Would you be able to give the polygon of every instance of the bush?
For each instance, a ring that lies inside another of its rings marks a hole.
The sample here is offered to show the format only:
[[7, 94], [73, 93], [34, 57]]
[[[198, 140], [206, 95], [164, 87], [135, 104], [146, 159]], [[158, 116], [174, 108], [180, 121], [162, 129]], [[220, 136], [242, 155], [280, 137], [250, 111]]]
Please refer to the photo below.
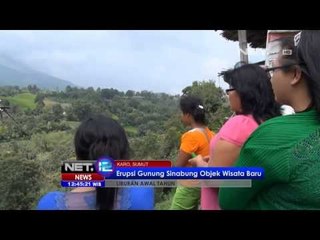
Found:
[[11, 157], [4, 159], [0, 160], [0, 174], [3, 178], [0, 182], [0, 209], [5, 210], [25, 210], [32, 209], [37, 201], [39, 197], [40, 187], [41, 178], [43, 177], [40, 172], [39, 164], [34, 160], [29, 160], [25, 159], [20, 155], [16, 155], [15, 157]]

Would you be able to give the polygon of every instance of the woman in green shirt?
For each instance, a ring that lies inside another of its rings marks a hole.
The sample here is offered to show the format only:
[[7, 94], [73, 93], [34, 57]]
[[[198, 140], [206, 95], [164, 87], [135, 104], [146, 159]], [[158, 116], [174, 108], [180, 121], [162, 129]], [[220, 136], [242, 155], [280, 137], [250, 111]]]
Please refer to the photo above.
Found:
[[248, 139], [244, 145], [235, 166], [259, 166], [265, 169], [265, 180], [252, 180], [252, 188], [221, 188], [219, 192], [219, 202], [222, 209], [250, 209], [263, 210], [271, 209], [275, 210], [306, 209], [320, 209], [320, 43], [320, 31], [302, 31], [292, 39], [282, 39], [280, 52], [272, 67], [266, 70], [270, 73], [272, 85], [277, 101], [282, 104], [290, 105], [295, 110], [295, 114], [273, 118], [260, 125], [257, 129]]

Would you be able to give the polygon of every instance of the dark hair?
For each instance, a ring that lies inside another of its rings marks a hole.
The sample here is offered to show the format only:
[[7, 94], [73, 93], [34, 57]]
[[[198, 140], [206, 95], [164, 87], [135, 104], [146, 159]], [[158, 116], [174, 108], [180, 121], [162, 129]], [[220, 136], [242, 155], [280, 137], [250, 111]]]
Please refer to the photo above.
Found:
[[297, 44], [296, 49], [297, 55], [297, 59], [300, 64], [301, 69], [304, 74], [310, 94], [312, 99], [312, 103], [319, 114], [320, 112], [320, 94], [319, 96], [320, 90], [320, 30], [307, 30], [301, 32], [301, 34], [297, 36], [296, 40]]
[[205, 111], [202, 100], [200, 98], [192, 96], [184, 95], [183, 95], [180, 100], [180, 107], [181, 111], [185, 114], [189, 114], [193, 117], [195, 122], [197, 123], [204, 124], [206, 125], [207, 123], [205, 115]]
[[236, 90], [240, 97], [242, 108], [242, 114], [252, 114], [255, 120], [258, 124], [273, 117], [281, 115], [280, 105], [276, 102], [269, 76], [263, 68], [258, 65], [254, 64], [247, 64], [238, 68], [225, 72], [224, 76], [224, 80], [232, 86]]
[[[108, 156], [114, 159], [129, 159], [129, 144], [124, 129], [113, 119], [100, 115], [89, 117], [89, 118], [81, 123], [77, 130], [74, 140], [76, 155], [78, 160], [96, 160], [103, 156]], [[96, 209], [113, 209], [115, 199], [117, 192], [117, 188], [97, 188], [96, 203]]]
[[[316, 110], [320, 113], [320, 98], [319, 94], [320, 90], [320, 63], [319, 65], [320, 57], [320, 48], [319, 44], [320, 40], [320, 31], [302, 31], [294, 37], [283, 38], [279, 39], [280, 45], [280, 57], [281, 55], [280, 61], [282, 65], [290, 65], [289, 67], [283, 68], [283, 72], [288, 72], [294, 70], [299, 66], [302, 72], [302, 76], [306, 81], [308, 88], [310, 94], [312, 99], [312, 103]], [[284, 50], [291, 54], [285, 54]], [[297, 46], [295, 46], [295, 41], [296, 43]]]

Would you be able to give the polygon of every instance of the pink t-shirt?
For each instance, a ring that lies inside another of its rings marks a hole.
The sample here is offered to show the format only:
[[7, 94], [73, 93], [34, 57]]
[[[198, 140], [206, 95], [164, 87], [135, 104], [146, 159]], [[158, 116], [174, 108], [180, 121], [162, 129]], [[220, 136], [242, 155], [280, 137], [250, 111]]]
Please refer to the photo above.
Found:
[[[236, 115], [228, 120], [222, 127], [220, 130], [210, 142], [210, 155], [214, 154], [214, 149], [216, 144], [218, 140], [222, 139], [229, 142], [241, 147], [245, 142], [251, 134], [258, 126], [252, 115]], [[201, 210], [218, 210], [220, 209], [219, 205], [218, 196], [218, 188], [201, 188]]]

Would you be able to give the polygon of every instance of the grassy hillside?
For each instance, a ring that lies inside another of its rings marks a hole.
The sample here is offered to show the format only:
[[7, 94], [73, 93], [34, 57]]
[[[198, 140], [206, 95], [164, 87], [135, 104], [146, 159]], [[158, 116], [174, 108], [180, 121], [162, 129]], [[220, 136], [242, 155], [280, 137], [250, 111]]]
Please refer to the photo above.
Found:
[[10, 103], [11, 104], [17, 105], [24, 109], [35, 109], [36, 107], [36, 105], [34, 101], [36, 96], [36, 95], [29, 93], [22, 93], [17, 95], [16, 95], [12, 97], [5, 97]]
[[[18, 94], [12, 97], [1, 97], [0, 95], [0, 99], [6, 99], [13, 105], [17, 105], [23, 109], [25, 110], [28, 109], [35, 109], [36, 105], [36, 104], [34, 101], [37, 95], [29, 93], [24, 93]], [[60, 103], [47, 98], [45, 98], [44, 101], [45, 106], [49, 108], [56, 104], [59, 104], [64, 108], [68, 107], [72, 104], [66, 103]]]

